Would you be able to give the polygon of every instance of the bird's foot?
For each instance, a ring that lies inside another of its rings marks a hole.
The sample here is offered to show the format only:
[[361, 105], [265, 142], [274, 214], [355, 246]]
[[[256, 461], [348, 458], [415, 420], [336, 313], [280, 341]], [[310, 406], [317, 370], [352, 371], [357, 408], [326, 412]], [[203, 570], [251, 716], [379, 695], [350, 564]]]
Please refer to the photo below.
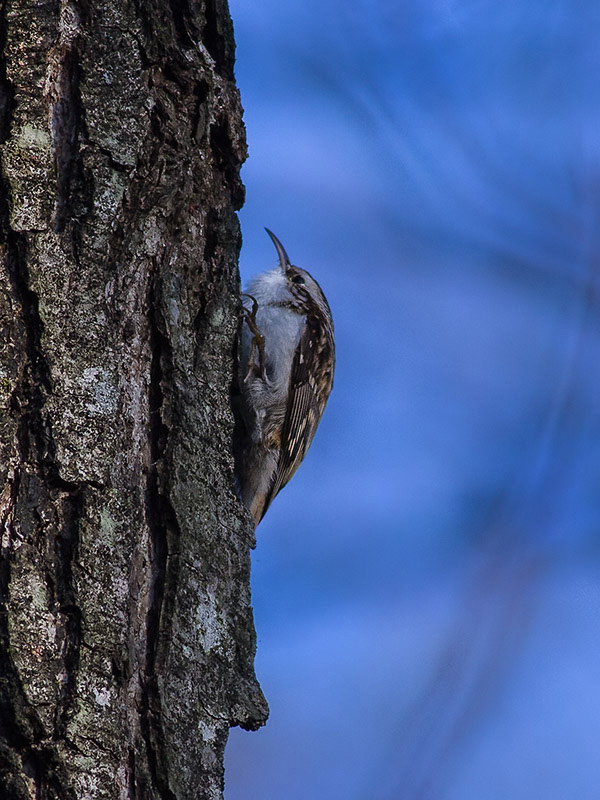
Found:
[[[252, 302], [252, 308], [250, 309], [243, 307], [244, 318], [253, 336], [251, 343], [251, 349], [248, 364], [248, 371], [243, 383], [246, 383], [253, 374], [258, 374], [264, 381], [265, 377], [265, 339], [256, 322], [256, 316], [258, 309], [258, 302], [253, 296], [245, 293], [243, 296], [249, 297]], [[258, 365], [255, 363], [255, 354], [258, 354]]]

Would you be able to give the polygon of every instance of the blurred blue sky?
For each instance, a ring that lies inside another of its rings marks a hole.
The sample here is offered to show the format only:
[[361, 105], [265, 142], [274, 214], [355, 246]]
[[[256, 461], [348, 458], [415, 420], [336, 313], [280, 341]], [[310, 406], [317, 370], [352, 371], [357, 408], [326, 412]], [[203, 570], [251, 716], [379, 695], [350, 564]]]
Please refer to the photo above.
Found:
[[253, 601], [259, 641], [255, 667], [272, 711], [266, 728], [254, 734], [232, 730], [226, 760], [226, 800], [565, 800], [598, 800], [600, 789], [600, 458], [600, 318], [598, 314], [600, 173], [600, 5], [594, 0], [405, 0], [401, 2], [230, 0], [237, 42], [237, 79], [242, 93], [250, 155], [243, 171], [248, 200], [240, 215], [244, 240], [240, 266], [244, 279], [277, 263], [264, 224], [278, 234], [293, 262], [311, 271], [327, 294], [335, 318], [338, 358], [334, 390], [310, 454], [258, 528], [253, 563]]

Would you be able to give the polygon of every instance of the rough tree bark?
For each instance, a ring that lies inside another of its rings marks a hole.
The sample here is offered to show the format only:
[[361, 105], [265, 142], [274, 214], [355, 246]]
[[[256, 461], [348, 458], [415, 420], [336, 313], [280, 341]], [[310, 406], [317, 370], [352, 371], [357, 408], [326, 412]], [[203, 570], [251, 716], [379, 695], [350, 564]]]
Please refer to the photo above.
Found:
[[0, 5], [0, 134], [2, 162], [0, 272], [0, 794], [5, 800], [111, 798], [178, 800], [222, 797], [224, 747], [230, 725], [256, 728], [266, 720], [267, 707], [253, 672], [255, 637], [249, 598], [249, 549], [253, 542], [252, 526], [234, 493], [230, 396], [240, 304], [236, 260], [240, 242], [236, 212], [244, 198], [238, 170], [246, 154], [241, 110], [233, 76], [234, 43], [226, 0], [4, 0]]

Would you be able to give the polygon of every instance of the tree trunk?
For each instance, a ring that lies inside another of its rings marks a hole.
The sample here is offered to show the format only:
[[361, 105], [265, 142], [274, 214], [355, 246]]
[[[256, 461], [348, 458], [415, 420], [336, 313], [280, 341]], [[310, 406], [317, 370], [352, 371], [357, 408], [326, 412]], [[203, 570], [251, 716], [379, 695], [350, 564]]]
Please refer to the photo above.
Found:
[[0, 7], [0, 134], [2, 146], [0, 293], [0, 798], [69, 800], [218, 798], [222, 796], [224, 746], [232, 724], [254, 729], [266, 721], [266, 705], [254, 674], [255, 636], [249, 598], [249, 550], [253, 542], [252, 524], [234, 493], [231, 394], [240, 306], [236, 260], [241, 240], [235, 211], [244, 200], [238, 169], [246, 154], [240, 104], [233, 77], [234, 42], [225, 0], [5, 0]]

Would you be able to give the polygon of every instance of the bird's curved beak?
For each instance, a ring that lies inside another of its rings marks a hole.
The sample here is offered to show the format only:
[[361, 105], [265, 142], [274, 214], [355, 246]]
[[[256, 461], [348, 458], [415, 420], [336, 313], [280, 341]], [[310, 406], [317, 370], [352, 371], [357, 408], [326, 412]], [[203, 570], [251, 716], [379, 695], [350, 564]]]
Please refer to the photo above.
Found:
[[281, 271], [285, 274], [287, 270], [291, 267], [291, 264], [288, 256], [283, 246], [276, 236], [269, 229], [265, 227], [266, 232], [267, 232], [274, 244], [278, 254]]

